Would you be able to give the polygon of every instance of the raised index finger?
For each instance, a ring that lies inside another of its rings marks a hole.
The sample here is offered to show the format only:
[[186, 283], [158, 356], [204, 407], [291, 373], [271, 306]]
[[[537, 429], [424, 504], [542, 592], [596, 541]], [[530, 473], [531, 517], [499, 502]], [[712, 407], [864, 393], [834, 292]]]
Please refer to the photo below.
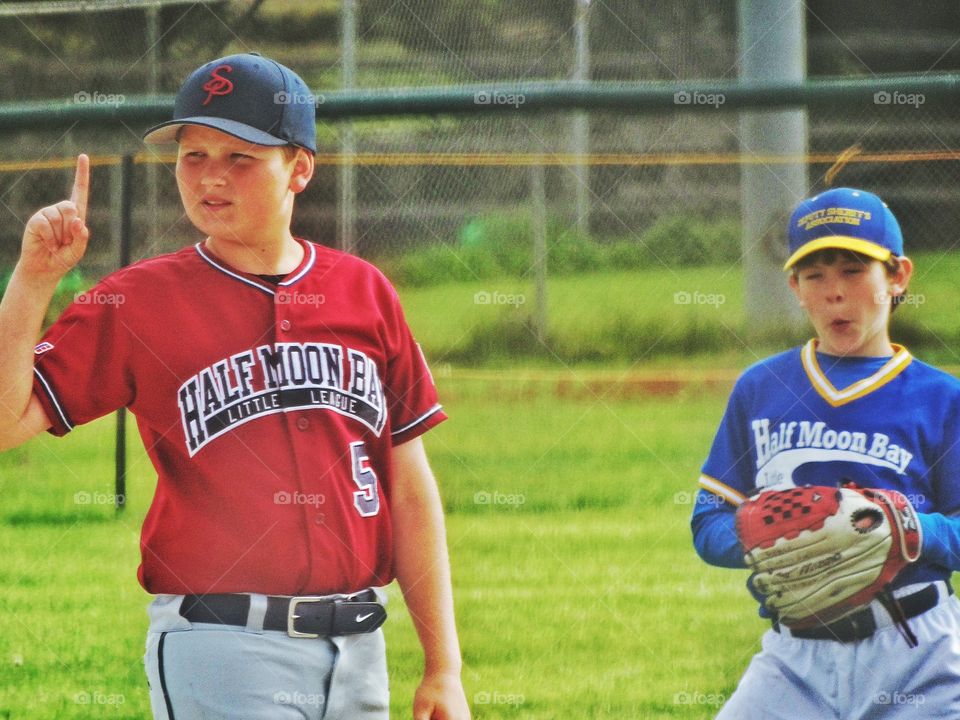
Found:
[[70, 199], [77, 207], [78, 216], [84, 223], [86, 219], [89, 185], [89, 157], [85, 154], [80, 154], [77, 159], [76, 172], [72, 191]]

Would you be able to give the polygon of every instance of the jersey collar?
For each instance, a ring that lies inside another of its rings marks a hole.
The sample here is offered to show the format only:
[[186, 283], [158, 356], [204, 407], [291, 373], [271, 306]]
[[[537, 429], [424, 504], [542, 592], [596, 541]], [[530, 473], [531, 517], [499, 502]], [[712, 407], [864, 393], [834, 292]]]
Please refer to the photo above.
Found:
[[[214, 268], [236, 280], [274, 297], [276, 287], [270, 283], [254, 275], [237, 270], [228, 265], [208, 250], [201, 241], [194, 246], [199, 256]], [[313, 243], [298, 238], [294, 239], [304, 247], [304, 256], [299, 266], [277, 285], [281, 287], [289, 287], [303, 278], [313, 267], [316, 260], [316, 250]]]
[[817, 340], [812, 339], [801, 349], [801, 361], [811, 383], [821, 397], [832, 406], [836, 407], [847, 404], [876, 390], [887, 384], [900, 374], [912, 362], [912, 356], [906, 348], [897, 344], [892, 344], [895, 353], [883, 366], [870, 376], [862, 379], [842, 389], [835, 388], [820, 367], [816, 355]]

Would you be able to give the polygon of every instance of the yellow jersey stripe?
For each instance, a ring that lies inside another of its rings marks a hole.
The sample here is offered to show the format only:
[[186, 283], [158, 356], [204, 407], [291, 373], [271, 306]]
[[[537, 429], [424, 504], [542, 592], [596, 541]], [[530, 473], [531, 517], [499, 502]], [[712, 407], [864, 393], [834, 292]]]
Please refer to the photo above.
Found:
[[700, 475], [699, 482], [700, 487], [707, 491], [719, 496], [734, 506], [739, 506], [747, 500], [746, 496], [716, 479], [706, 475]]
[[806, 373], [812, 385], [819, 395], [833, 407], [837, 407], [846, 404], [877, 390], [897, 377], [912, 362], [912, 355], [901, 345], [893, 344], [894, 354], [879, 370], [869, 377], [860, 380], [841, 390], [836, 389], [819, 366], [816, 356], [817, 340], [811, 339], [801, 351], [801, 360]]

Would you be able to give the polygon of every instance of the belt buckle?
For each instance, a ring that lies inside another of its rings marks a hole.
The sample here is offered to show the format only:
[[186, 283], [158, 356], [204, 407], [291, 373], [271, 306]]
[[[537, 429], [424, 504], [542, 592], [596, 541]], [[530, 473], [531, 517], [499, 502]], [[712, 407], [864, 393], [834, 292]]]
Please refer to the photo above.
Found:
[[300, 616], [295, 614], [296, 607], [301, 603], [329, 601], [329, 597], [317, 596], [300, 596], [290, 598], [287, 617], [287, 633], [290, 637], [297, 638], [318, 638], [321, 636], [316, 633], [304, 633], [300, 632], [295, 629], [295, 622]]

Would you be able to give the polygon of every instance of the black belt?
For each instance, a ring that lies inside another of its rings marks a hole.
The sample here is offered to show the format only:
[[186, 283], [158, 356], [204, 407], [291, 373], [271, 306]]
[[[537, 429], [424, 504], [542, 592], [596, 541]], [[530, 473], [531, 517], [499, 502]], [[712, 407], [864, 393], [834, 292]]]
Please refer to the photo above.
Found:
[[[872, 609], [868, 607], [828, 624], [802, 629], [790, 629], [790, 633], [793, 637], [805, 639], [832, 640], [845, 643], [863, 640], [873, 635], [877, 628], [876, 620]], [[897, 599], [905, 619], [913, 618], [935, 607], [939, 600], [939, 590], [935, 584], [931, 584], [916, 592]], [[773, 630], [780, 632], [779, 624], [774, 621]], [[949, 594], [953, 595], [953, 588], [946, 582]]]
[[[287, 632], [291, 637], [312, 638], [330, 636], [369, 633], [380, 627], [386, 619], [386, 611], [372, 588], [347, 596], [301, 596], [297, 597], [267, 596], [267, 606], [262, 629]], [[209, 623], [247, 627], [250, 608], [250, 596], [246, 594], [211, 594], [207, 595], [185, 595], [180, 607], [180, 615], [191, 622]]]

